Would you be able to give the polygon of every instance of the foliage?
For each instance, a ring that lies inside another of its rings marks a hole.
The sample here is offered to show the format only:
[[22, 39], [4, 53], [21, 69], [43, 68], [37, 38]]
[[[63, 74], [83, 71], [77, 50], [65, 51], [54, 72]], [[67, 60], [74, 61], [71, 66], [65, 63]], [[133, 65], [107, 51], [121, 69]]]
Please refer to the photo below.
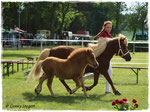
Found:
[[[135, 28], [139, 29], [143, 29], [143, 26], [148, 22], [145, 22], [145, 18], [147, 14], [147, 3], [143, 2], [136, 6], [132, 6], [133, 9], [132, 9], [134, 13], [128, 14], [126, 18], [124, 18], [124, 16], [122, 12], [126, 10], [126, 4], [123, 2], [2, 2], [3, 27], [6, 29], [14, 28], [14, 25], [19, 26], [19, 9], [20, 11], [20, 28], [27, 31], [28, 32], [35, 34], [37, 30], [44, 29], [50, 30], [51, 32], [51, 38], [53, 38], [54, 33], [55, 33], [60, 35], [64, 30], [73, 31], [73, 34], [74, 33], [79, 30], [84, 30], [89, 31], [91, 35], [94, 35], [98, 33], [101, 29], [104, 22], [104, 21], [108, 20], [112, 21], [113, 25], [113, 28], [111, 32], [114, 37], [117, 34], [121, 32], [121, 27], [125, 22], [128, 23], [128, 26], [130, 30], [134, 30]], [[138, 18], [138, 22], [136, 24], [135, 21], [136, 17]], [[127, 21], [124, 20], [127, 19]]]
[[128, 24], [128, 29], [132, 30], [133, 32], [132, 40], [134, 40], [136, 31], [138, 30], [142, 30], [140, 31], [144, 32], [146, 24], [147, 24], [147, 19], [148, 7], [148, 3], [142, 2], [143, 3], [137, 2], [135, 6], [134, 7], [130, 7], [129, 10], [131, 10], [132, 13], [128, 15], [126, 16], [128, 16], [127, 20]]

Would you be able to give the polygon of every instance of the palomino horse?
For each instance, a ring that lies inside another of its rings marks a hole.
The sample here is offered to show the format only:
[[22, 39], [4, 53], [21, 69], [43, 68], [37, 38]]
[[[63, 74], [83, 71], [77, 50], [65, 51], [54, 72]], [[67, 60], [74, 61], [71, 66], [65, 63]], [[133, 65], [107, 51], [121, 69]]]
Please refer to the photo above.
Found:
[[[34, 77], [35, 79], [39, 77], [41, 77], [40, 74], [40, 69], [42, 68], [45, 74], [40, 79], [39, 86], [38, 84], [37, 88], [41, 88], [40, 85], [40, 83], [43, 83], [43, 80], [47, 78], [48, 80], [47, 85], [49, 89], [52, 96], [54, 96], [54, 94], [52, 90], [52, 83], [54, 76], [54, 75], [60, 79], [60, 80], [69, 79], [73, 79], [73, 80], [76, 84], [76, 88], [73, 90], [68, 92], [73, 93], [80, 87], [82, 87], [83, 91], [84, 91], [84, 95], [87, 97], [89, 97], [86, 92], [86, 89], [84, 85], [83, 80], [82, 78], [85, 71], [85, 69], [87, 66], [88, 65], [95, 68], [98, 67], [98, 62], [97, 62], [92, 48], [80, 48], [75, 50], [67, 57], [69, 58], [65, 59], [61, 59], [56, 57], [47, 57], [46, 59], [42, 60], [39, 61], [36, 66], [34, 70]], [[38, 92], [38, 89], [37, 90]], [[41, 89], [40, 90], [41, 92]]]
[[[129, 52], [127, 48], [128, 44], [128, 41], [126, 37], [122, 35], [118, 35], [118, 37], [111, 39], [109, 39], [109, 40], [106, 47], [103, 52], [99, 55], [96, 55], [97, 58], [96, 58], [99, 64], [99, 67], [96, 69], [94, 69], [88, 66], [85, 71], [85, 73], [92, 72], [94, 73], [94, 82], [90, 87], [86, 87], [87, 90], [91, 90], [93, 87], [97, 85], [98, 81], [99, 74], [102, 74], [110, 84], [114, 93], [114, 94], [118, 95], [122, 95], [121, 94], [120, 92], [116, 90], [110, 77], [107, 72], [109, 65], [110, 61], [115, 54], [123, 58], [127, 61], [130, 61], [131, 59], [130, 53]], [[46, 58], [52, 56], [64, 59], [66, 59], [68, 56], [75, 48], [64, 46], [61, 46], [50, 49], [46, 49], [42, 51], [39, 57], [37, 62]], [[33, 74], [34, 66], [33, 69], [29, 74], [28, 82], [29, 80], [33, 81], [33, 77], [32, 79]], [[64, 80], [59, 80], [63, 83], [67, 90], [71, 90], [70, 89], [67, 85]], [[35, 93], [39, 94], [39, 92], [37, 92]], [[41, 85], [42, 88], [42, 83], [40, 83]], [[37, 89], [36, 87], [35, 91]], [[35, 65], [36, 67], [36, 64]]]

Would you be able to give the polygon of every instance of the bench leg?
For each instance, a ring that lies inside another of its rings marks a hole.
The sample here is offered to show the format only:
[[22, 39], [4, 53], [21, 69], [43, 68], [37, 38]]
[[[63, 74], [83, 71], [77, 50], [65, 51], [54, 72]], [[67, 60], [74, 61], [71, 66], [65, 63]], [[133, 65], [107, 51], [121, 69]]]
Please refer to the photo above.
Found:
[[[28, 68], [28, 63], [27, 65], [27, 70]], [[29, 61], [28, 60], [28, 62], [29, 62]]]
[[22, 72], [24, 69], [24, 64], [22, 64]]
[[6, 67], [7, 65], [7, 74], [9, 77], [9, 63], [7, 63]]
[[19, 64], [17, 62], [17, 72], [19, 72]]
[[130, 69], [136, 74], [137, 78], [136, 82], [138, 85], [138, 76], [139, 70], [138, 68], [136, 72], [133, 68]]
[[14, 74], [14, 63], [12, 63], [12, 74]]
[[3, 74], [6, 74], [4, 72], [5, 72], [4, 68], [5, 70], [5, 63], [3, 63], [3, 70]]

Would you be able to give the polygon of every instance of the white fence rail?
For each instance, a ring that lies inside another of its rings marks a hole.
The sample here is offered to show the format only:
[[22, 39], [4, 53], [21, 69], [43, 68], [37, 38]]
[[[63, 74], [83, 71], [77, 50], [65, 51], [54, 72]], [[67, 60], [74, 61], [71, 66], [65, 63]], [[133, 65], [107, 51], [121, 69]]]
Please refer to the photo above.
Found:
[[[84, 39], [80, 40], [69, 40], [55, 39], [45, 39], [47, 40], [39, 39], [17, 39], [13, 40], [1, 40], [2, 44], [5, 42], [10, 42], [15, 43], [18, 47], [20, 50], [20, 40], [29, 41], [30, 43], [35, 42], [39, 42], [40, 44], [40, 49], [42, 52], [44, 42], [64, 42], [63, 46], [64, 45], [72, 45], [72, 43], [79, 43], [80, 41], [82, 48], [84, 45], [84, 43], [96, 43], [99, 41], [95, 40], [82, 40]], [[127, 43], [132, 44], [133, 44], [133, 52], [135, 52], [135, 48], [138, 47], [134, 45], [137, 44], [148, 44], [149, 46], [149, 42], [147, 41], [130, 41]], [[147, 47], [142, 47], [145, 48], [149, 48]], [[141, 46], [140, 48], [142, 48]]]

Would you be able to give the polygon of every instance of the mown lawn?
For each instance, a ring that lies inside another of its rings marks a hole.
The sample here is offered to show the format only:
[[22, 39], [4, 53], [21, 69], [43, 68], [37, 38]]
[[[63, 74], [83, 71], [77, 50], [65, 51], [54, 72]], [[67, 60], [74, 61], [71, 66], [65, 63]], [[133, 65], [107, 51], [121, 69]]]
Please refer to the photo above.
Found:
[[[117, 96], [113, 94], [105, 94], [105, 78], [101, 77], [97, 86], [90, 91], [86, 92], [90, 95], [90, 98], [86, 98], [83, 93], [81, 89], [81, 88], [74, 94], [70, 95], [56, 77], [55, 79], [54, 79], [52, 88], [54, 92], [57, 97], [55, 98], [51, 97], [45, 81], [43, 85], [42, 93], [38, 96], [35, 95], [34, 90], [36, 84], [37, 86], [38, 82], [39, 81], [36, 81], [32, 83], [27, 83], [26, 80], [27, 76], [26, 72], [27, 70], [16, 73], [13, 75], [2, 77], [2, 99], [3, 103], [2, 105], [4, 110], [114, 110], [112, 107], [112, 101], [116, 99], [119, 99], [126, 98], [131, 102], [134, 97], [138, 102], [139, 106], [138, 110], [147, 110], [148, 108], [148, 70], [141, 70], [139, 73], [139, 82], [140, 83], [136, 84], [136, 76], [131, 70], [125, 69], [113, 69], [113, 75], [112, 79], [116, 88], [123, 94], [121, 96]], [[137, 66], [146, 67], [149, 65], [147, 64], [140, 64], [141, 63], [148, 63], [148, 53], [139, 53], [133, 54], [131, 53], [132, 57], [132, 61], [130, 62], [126, 62], [122, 59], [120, 57], [116, 57], [116, 55], [112, 60], [112, 65], [113, 66]], [[28, 56], [34, 56], [39, 55], [40, 52], [39, 49], [35, 49], [25, 50], [26, 49], [19, 51], [15, 50], [12, 51], [8, 50], [3, 51], [2, 59], [11, 59], [22, 58]], [[85, 85], [89, 86], [93, 83], [93, 79], [89, 79], [85, 80]], [[67, 82], [70, 87], [73, 88], [75, 87], [75, 83], [73, 81], [69, 80]], [[118, 62], [128, 63], [130, 64], [121, 65], [123, 64], [113, 64], [114, 62], [115, 63]], [[139, 63], [139, 64], [131, 64], [130, 63]], [[138, 60], [140, 59], [145, 59], [143, 60]]]

